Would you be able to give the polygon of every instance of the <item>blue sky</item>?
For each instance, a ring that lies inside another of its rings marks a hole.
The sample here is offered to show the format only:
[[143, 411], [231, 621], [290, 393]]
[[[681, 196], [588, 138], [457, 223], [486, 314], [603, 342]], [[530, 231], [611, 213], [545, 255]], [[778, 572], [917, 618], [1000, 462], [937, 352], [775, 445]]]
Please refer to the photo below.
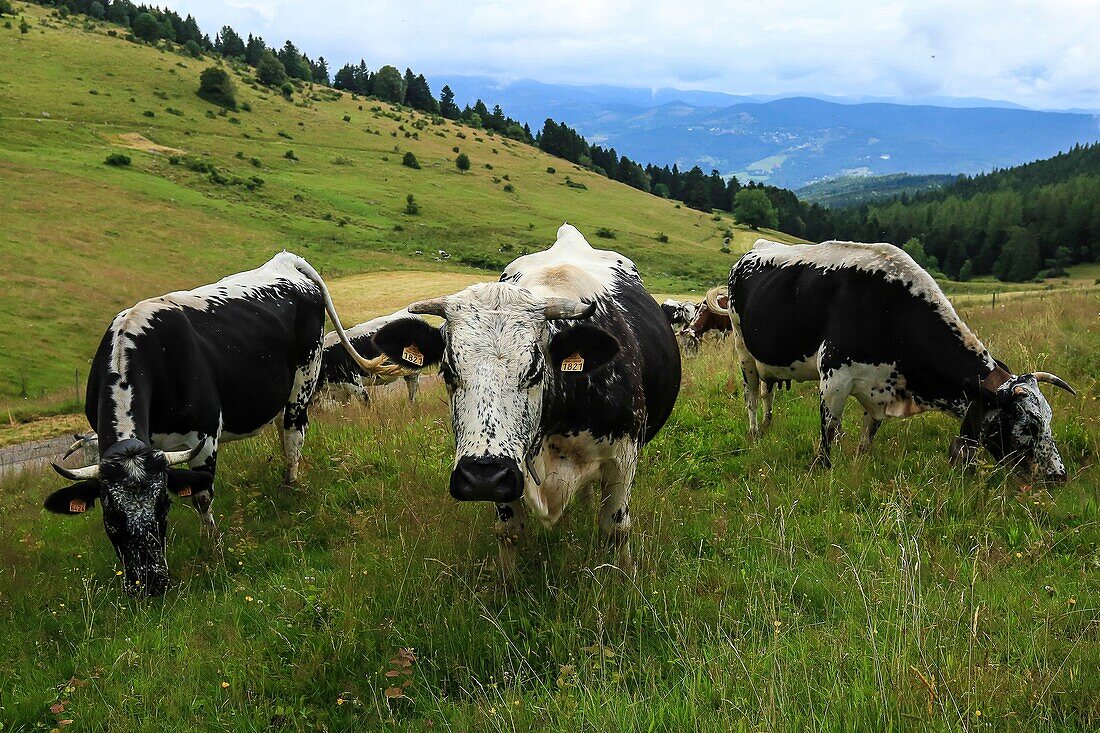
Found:
[[883, 96], [907, 100], [932, 96], [975, 97], [1004, 100], [1035, 108], [1100, 108], [1100, 0], [823, 0], [716, 1], [540, 0], [353, 2], [346, 0], [176, 0], [168, 3], [180, 12], [194, 14], [204, 30], [212, 33], [226, 22], [243, 34], [254, 32], [276, 47], [289, 37], [311, 56], [324, 55], [333, 66], [363, 58], [372, 69], [386, 62], [431, 76], [484, 75], [507, 81], [525, 77], [555, 83], [691, 88], [739, 94], [808, 93], [845, 96]]

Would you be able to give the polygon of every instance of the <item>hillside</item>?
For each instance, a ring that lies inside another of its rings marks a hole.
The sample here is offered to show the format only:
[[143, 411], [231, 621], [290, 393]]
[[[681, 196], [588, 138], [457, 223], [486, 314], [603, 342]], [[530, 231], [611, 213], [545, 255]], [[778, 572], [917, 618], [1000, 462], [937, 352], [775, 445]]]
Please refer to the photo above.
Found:
[[[745, 250], [760, 234], [630, 188], [498, 136], [322, 87], [299, 86], [289, 99], [252, 83], [247, 66], [231, 70], [239, 100], [251, 109], [227, 113], [197, 97], [198, 73], [214, 62], [109, 36], [118, 28], [74, 17], [63, 20], [42, 7], [15, 3], [32, 28], [21, 35], [18, 22], [0, 30], [0, 66], [20, 71], [0, 79], [0, 221], [0, 263], [8, 279], [0, 301], [0, 405], [19, 412], [22, 398], [79, 391], [91, 355], [110, 317], [140, 298], [202, 283], [263, 262], [283, 247], [309, 257], [339, 290], [339, 276], [396, 271], [459, 273], [490, 278], [516, 254], [548, 245], [564, 219], [579, 226], [597, 246], [612, 246], [635, 259], [653, 290], [682, 291], [707, 287], [722, 279], [734, 256], [718, 252], [726, 229], [732, 229], [734, 253]], [[103, 164], [111, 152], [130, 155], [130, 166], [113, 167]], [[464, 174], [455, 168], [456, 148], [470, 157], [472, 168]], [[423, 288], [409, 286], [408, 297], [437, 294], [427, 276]], [[405, 151], [419, 159], [419, 171], [401, 165]], [[420, 213], [406, 214], [407, 195], [413, 194]], [[347, 321], [373, 315], [350, 310]]]
[[611, 147], [634, 160], [689, 169], [693, 166], [793, 189], [816, 180], [846, 175], [977, 173], [1050, 156], [1062, 150], [1099, 139], [1096, 114], [1039, 111], [990, 107], [949, 108], [943, 106], [878, 103], [844, 104], [806, 97], [748, 101], [714, 94], [625, 93], [620, 88], [578, 87], [522, 81], [507, 85], [488, 86], [478, 80], [446, 79], [463, 102], [472, 94], [489, 94], [513, 116], [539, 127], [547, 117], [565, 121], [592, 142]]
[[899, 173], [882, 176], [845, 176], [814, 182], [794, 191], [801, 202], [816, 203], [829, 208], [840, 208], [885, 200], [904, 194], [912, 194], [937, 189], [956, 181], [956, 175], [918, 175]]

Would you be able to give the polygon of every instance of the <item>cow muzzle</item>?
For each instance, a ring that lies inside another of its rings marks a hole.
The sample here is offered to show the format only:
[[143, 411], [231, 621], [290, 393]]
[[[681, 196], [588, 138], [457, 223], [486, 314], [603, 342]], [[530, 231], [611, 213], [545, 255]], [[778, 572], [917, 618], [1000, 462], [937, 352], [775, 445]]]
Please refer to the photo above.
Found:
[[523, 489], [523, 477], [519, 466], [515, 459], [489, 456], [482, 457], [463, 457], [459, 459], [451, 475], [450, 484], [450, 492], [453, 498], [460, 501], [490, 501], [496, 503], [507, 503], [516, 501], [522, 497]]

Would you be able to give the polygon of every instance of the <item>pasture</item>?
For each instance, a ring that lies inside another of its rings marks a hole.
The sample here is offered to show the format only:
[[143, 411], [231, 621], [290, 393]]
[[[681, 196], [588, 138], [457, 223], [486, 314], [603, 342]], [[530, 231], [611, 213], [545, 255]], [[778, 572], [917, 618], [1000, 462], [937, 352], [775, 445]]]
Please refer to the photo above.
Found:
[[495, 581], [491, 507], [457, 504], [445, 491], [452, 451], [445, 393], [434, 379], [415, 405], [383, 398], [370, 407], [314, 415], [300, 486], [281, 487], [282, 465], [274, 433], [226, 447], [221, 456], [215, 512], [226, 539], [221, 550], [199, 539], [197, 515], [179, 501], [171, 513], [168, 557], [175, 585], [162, 600], [123, 597], [98, 510], [73, 520], [45, 514], [40, 501], [60, 480], [42, 471], [0, 484], [0, 716], [5, 730], [423, 731], [620, 730], [890, 730], [1091, 731], [1100, 726], [1100, 468], [1100, 336], [1095, 293], [1066, 293], [963, 308], [964, 316], [996, 355], [1018, 370], [1047, 367], [1073, 383], [1080, 396], [1050, 390], [1055, 433], [1072, 478], [1064, 487], [1030, 486], [985, 464], [970, 474], [948, 468], [947, 446], [958, 425], [940, 414], [886, 423], [871, 456], [855, 455], [859, 410], [849, 410], [832, 471], [808, 472], [817, 438], [817, 403], [809, 384], [777, 395], [775, 425], [758, 444], [747, 444], [743, 403], [727, 343], [708, 343], [686, 366], [684, 387], [671, 421], [643, 453], [632, 503], [638, 577], [622, 577], [597, 539], [593, 499], [581, 497], [554, 532], [533, 528], [522, 551], [521, 580], [509, 590]]

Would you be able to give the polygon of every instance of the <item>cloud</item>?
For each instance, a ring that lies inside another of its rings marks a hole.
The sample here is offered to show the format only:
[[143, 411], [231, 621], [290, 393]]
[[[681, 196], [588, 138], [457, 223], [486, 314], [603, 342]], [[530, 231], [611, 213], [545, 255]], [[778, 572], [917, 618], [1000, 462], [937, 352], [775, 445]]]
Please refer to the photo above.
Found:
[[492, 0], [459, 3], [434, 0], [364, 3], [343, 0], [314, 0], [304, 3], [281, 0], [179, 0], [176, 10], [193, 14], [208, 33], [227, 23], [244, 35], [252, 31], [276, 47], [289, 38], [312, 56], [324, 55], [333, 67], [362, 58], [373, 68], [388, 63], [430, 75], [475, 74], [510, 79], [525, 77], [560, 83], [605, 83], [639, 87], [684, 87], [736, 93], [806, 93], [910, 97], [934, 95], [1003, 99], [1034, 107], [1100, 107], [1094, 79], [1100, 78], [1100, 54], [1095, 53], [1095, 29], [1100, 26], [1100, 4], [1093, 0], [840, 0], [703, 1], [631, 0], [542, 0], [538, 3]]

